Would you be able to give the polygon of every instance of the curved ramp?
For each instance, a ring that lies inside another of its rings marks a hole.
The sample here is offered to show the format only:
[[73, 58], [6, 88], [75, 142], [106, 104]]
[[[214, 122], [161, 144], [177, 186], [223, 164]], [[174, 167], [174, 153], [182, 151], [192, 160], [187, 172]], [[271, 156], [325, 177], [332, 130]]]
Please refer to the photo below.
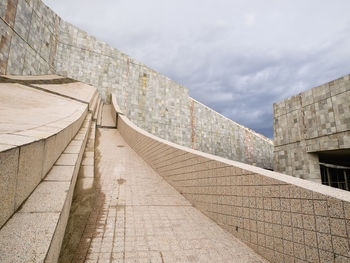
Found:
[[[79, 226], [83, 228], [82, 237], [77, 250], [70, 255], [61, 255], [61, 262], [207, 262], [266, 262], [243, 243], [225, 231], [194, 207], [178, 192], [171, 186], [131, 149], [116, 129], [99, 128], [97, 132], [95, 153], [97, 154], [94, 180], [79, 190], [83, 193], [90, 189], [94, 188], [96, 192], [95, 200], [90, 202], [90, 207], [83, 207], [91, 211], [85, 225], [81, 226], [74, 224], [76, 228], [65, 235], [72, 236]], [[77, 207], [86, 205], [86, 201], [82, 195], [79, 199], [80, 204], [75, 204], [76, 209], [72, 212], [71, 217], [78, 217], [84, 212]]]

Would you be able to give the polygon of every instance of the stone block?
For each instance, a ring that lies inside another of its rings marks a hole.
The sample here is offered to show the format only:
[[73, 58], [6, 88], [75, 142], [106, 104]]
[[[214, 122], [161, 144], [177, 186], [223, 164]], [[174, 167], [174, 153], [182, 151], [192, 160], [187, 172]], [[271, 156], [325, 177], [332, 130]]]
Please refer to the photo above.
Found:
[[15, 34], [13, 34], [11, 39], [11, 43], [9, 56], [6, 73], [8, 74], [21, 75], [23, 72], [23, 68], [26, 49], [26, 44], [20, 37]]
[[56, 147], [56, 137], [55, 135], [50, 137], [45, 140], [44, 150], [44, 154], [43, 169], [42, 178], [44, 178], [55, 162], [59, 156], [59, 152], [57, 152]]
[[305, 123], [305, 127], [303, 127], [304, 135], [306, 140], [307, 139], [314, 138], [319, 136], [318, 133], [318, 129], [314, 128], [317, 127], [317, 119], [315, 103], [310, 105], [304, 107], [304, 118], [303, 123]]
[[339, 94], [350, 90], [350, 83], [348, 75], [345, 76], [338, 79], [333, 82], [333, 85], [330, 85], [330, 87], [331, 95], [334, 96]]
[[51, 239], [56, 227], [57, 222], [61, 213], [16, 213], [0, 231], [0, 262], [44, 262], [45, 257], [50, 245]]
[[[5, 23], [0, 19], [0, 73], [2, 74], [6, 74], [6, 72], [9, 56], [11, 39], [13, 34], [13, 30]], [[2, 1], [3, 5], [4, 1]], [[1, 11], [1, 7], [0, 5], [0, 9]]]
[[334, 115], [335, 119], [337, 132], [348, 131], [350, 130], [350, 91], [346, 91], [346, 92], [337, 95], [333, 97], [332, 98], [333, 107], [334, 111]]
[[22, 203], [30, 194], [40, 182], [42, 177], [43, 168], [44, 150], [44, 141], [38, 141], [21, 147], [19, 154], [19, 166], [16, 186], [15, 205], [16, 210]]
[[41, 35], [42, 27], [44, 26], [41, 19], [37, 14], [38, 13], [34, 12], [33, 11], [31, 24], [30, 26], [30, 30], [28, 38], [28, 44], [38, 53], [40, 52], [41, 42]]
[[298, 111], [292, 111], [286, 114], [287, 126], [286, 130], [287, 130], [288, 137], [287, 141], [289, 142], [287, 143], [293, 143], [301, 140], [301, 136], [300, 127], [302, 121], [300, 117], [300, 112]]
[[319, 136], [336, 133], [336, 126], [332, 102], [331, 98], [327, 98], [329, 99], [322, 100], [316, 103], [315, 106], [317, 125], [309, 128], [314, 128], [314, 130], [317, 126]]
[[50, 171], [47, 175], [44, 180], [47, 181], [71, 181], [72, 179], [73, 174], [74, 170], [74, 166], [62, 166], [54, 165]]
[[329, 83], [327, 83], [322, 85], [321, 85], [312, 89], [313, 97], [315, 103], [321, 100], [324, 100], [331, 97], [331, 95], [329, 87]]
[[313, 94], [312, 89], [310, 89], [305, 91], [301, 93], [300, 92], [301, 99], [301, 103], [302, 107], [305, 107], [306, 106], [314, 103]]
[[26, 46], [26, 51], [24, 60], [23, 71], [22, 75], [33, 75], [37, 74], [38, 70], [38, 63], [35, 51], [30, 47], [28, 46]]
[[68, 154], [62, 153], [58, 160], [57, 161], [55, 165], [61, 166], [60, 165], [70, 166], [74, 166], [76, 163], [78, 158], [78, 154]]
[[32, 10], [32, 9], [29, 4], [25, 1], [18, 1], [17, 7], [15, 20], [14, 29], [21, 37], [23, 39], [26, 41], [28, 40], [29, 31], [31, 22]]
[[0, 228], [4, 224], [9, 217], [13, 214], [15, 207], [15, 191], [16, 179], [17, 175], [18, 163], [19, 150], [20, 149], [16, 148], [11, 150], [0, 152], [0, 211], [1, 209], [0, 218]]
[[292, 112], [300, 109], [301, 107], [301, 98], [300, 93], [299, 95], [293, 96], [286, 99], [285, 100], [286, 113]]
[[17, 4], [18, 0], [5, 0], [0, 2], [0, 17], [8, 24], [12, 27], [14, 26], [14, 24], [16, 13]]
[[26, 201], [19, 211], [21, 213], [32, 213], [55, 212], [62, 212], [64, 204], [66, 200], [68, 191], [70, 186], [70, 182], [54, 182], [46, 181], [39, 184], [35, 190]]
[[274, 142], [275, 146], [276, 146], [282, 145], [288, 143], [288, 127], [287, 116], [285, 115], [283, 115], [277, 118], [274, 118], [274, 135], [276, 135], [274, 138]]

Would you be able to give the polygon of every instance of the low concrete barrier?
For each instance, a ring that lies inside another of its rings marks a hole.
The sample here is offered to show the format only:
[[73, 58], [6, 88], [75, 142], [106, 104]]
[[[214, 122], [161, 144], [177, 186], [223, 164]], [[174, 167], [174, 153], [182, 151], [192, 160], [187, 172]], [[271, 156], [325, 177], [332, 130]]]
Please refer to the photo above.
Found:
[[[226, 230], [243, 241], [261, 255], [272, 262], [350, 262], [350, 250], [349, 246], [350, 228], [350, 192], [337, 189], [248, 165], [201, 152], [163, 140], [139, 128], [122, 114], [118, 114], [118, 129], [123, 137], [132, 148], [166, 180], [189, 200], [192, 204]], [[115, 112], [121, 112], [116, 106]]]
[[83, 155], [87, 140], [91, 122], [91, 112], [86, 118], [79, 131], [71, 141], [42, 182], [35, 189], [21, 207], [7, 222], [0, 231], [0, 262], [4, 263], [25, 262], [46, 262], [50, 263], [57, 262], [68, 218], [77, 176]]

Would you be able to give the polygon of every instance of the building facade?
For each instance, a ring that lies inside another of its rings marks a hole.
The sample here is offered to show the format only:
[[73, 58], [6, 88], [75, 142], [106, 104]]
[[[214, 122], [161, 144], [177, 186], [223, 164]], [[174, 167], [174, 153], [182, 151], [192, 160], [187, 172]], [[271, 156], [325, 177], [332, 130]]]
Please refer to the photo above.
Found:
[[350, 169], [350, 74], [343, 77], [311, 89], [274, 104], [274, 166], [275, 170], [292, 176], [349, 190]]

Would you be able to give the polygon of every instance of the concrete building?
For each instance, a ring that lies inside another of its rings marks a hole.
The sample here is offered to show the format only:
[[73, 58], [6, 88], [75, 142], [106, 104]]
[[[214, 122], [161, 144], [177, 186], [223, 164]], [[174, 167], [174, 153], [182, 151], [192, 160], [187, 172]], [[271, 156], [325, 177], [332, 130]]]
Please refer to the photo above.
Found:
[[316, 182], [325, 184], [344, 189], [349, 190], [350, 186], [350, 92], [350, 74], [340, 78], [296, 95], [274, 104], [274, 164], [275, 170], [286, 174]]

